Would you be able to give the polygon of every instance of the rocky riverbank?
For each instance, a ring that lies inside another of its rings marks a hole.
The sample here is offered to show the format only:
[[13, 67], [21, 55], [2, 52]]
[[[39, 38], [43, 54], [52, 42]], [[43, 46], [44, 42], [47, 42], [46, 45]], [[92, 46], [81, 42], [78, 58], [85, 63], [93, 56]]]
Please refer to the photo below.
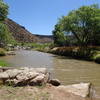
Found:
[[[55, 79], [53, 79], [50, 77], [50, 73], [44, 68], [19, 68], [15, 69], [9, 68], [0, 68], [0, 81], [2, 85], [1, 87], [0, 85], [0, 100], [33, 100], [33, 99], [36, 100], [90, 100], [91, 96], [92, 95], [90, 91], [91, 91], [91, 84], [89, 83], [83, 83], [70, 85], [64, 86], [59, 84], [61, 84], [59, 80]], [[9, 97], [10, 95], [10, 98], [7, 98], [7, 96]]]

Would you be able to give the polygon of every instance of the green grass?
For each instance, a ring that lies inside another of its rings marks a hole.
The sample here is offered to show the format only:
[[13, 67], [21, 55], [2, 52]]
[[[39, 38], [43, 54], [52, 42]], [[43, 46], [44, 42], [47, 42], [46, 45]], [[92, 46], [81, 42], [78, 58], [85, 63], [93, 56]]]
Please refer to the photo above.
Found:
[[6, 61], [0, 60], [0, 66], [5, 67], [9, 66], [9, 65]]

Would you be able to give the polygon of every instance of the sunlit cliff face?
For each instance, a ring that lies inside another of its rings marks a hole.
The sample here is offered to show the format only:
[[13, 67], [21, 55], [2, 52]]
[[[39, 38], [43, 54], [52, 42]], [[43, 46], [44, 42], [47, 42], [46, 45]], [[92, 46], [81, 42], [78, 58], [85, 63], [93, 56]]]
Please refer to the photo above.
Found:
[[41, 43], [48, 43], [53, 41], [52, 36], [36, 35], [35, 35], [29, 32], [25, 27], [18, 24], [12, 20], [11, 19], [7, 19], [5, 22], [6, 25], [7, 23], [7, 27], [8, 26], [10, 31], [15, 39], [16, 40], [20, 42], [33, 42], [38, 43], [36, 42]]

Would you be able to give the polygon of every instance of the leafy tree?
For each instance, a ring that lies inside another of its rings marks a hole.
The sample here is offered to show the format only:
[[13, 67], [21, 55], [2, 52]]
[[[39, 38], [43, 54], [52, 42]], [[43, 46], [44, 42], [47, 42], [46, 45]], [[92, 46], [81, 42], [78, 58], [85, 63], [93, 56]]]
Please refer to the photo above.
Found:
[[0, 21], [4, 21], [5, 18], [7, 18], [8, 12], [8, 5], [3, 2], [3, 0], [0, 0]]
[[10, 42], [12, 38], [10, 37], [12, 37], [7, 26], [5, 24], [1, 23], [0, 24], [0, 42], [2, 45], [6, 45], [5, 44]]
[[96, 41], [100, 43], [100, 39], [99, 41], [100, 37], [100, 10], [98, 6], [97, 5], [93, 5], [91, 6], [84, 6], [78, 9], [79, 10], [74, 10], [69, 13], [68, 16], [64, 16], [60, 19], [58, 24], [59, 24], [60, 27], [63, 27], [63, 31], [67, 32], [66, 33], [74, 35], [78, 42], [78, 45], [82, 46], [86, 46], [92, 44], [97, 44], [95, 43]]
[[3, 0], [0, 0], [0, 46], [4, 46], [12, 40], [12, 37], [6, 24], [4, 24], [5, 19], [7, 18], [8, 12], [8, 5], [3, 2]]
[[53, 32], [54, 43], [55, 45], [60, 46], [64, 46], [66, 43], [66, 37], [65, 37], [63, 32], [61, 26], [57, 24], [56, 26], [55, 24], [55, 30], [53, 30], [52, 34]]

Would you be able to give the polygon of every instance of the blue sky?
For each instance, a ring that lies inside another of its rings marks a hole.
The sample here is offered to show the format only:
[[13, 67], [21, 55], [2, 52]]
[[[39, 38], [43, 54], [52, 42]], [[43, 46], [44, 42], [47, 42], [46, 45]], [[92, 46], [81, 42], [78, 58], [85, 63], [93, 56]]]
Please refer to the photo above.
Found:
[[9, 16], [7, 16], [23, 26], [27, 29], [34, 34], [37, 34], [48, 35], [52, 34], [52, 30], [54, 29], [54, 25], [57, 23], [58, 19], [59, 18], [64, 15], [67, 15], [69, 11], [74, 10], [72, 9], [76, 9], [83, 5], [90, 5], [95, 3], [99, 3], [100, 5], [100, 0], [3, 0], [10, 6], [9, 11], [10, 9], [9, 14]]

